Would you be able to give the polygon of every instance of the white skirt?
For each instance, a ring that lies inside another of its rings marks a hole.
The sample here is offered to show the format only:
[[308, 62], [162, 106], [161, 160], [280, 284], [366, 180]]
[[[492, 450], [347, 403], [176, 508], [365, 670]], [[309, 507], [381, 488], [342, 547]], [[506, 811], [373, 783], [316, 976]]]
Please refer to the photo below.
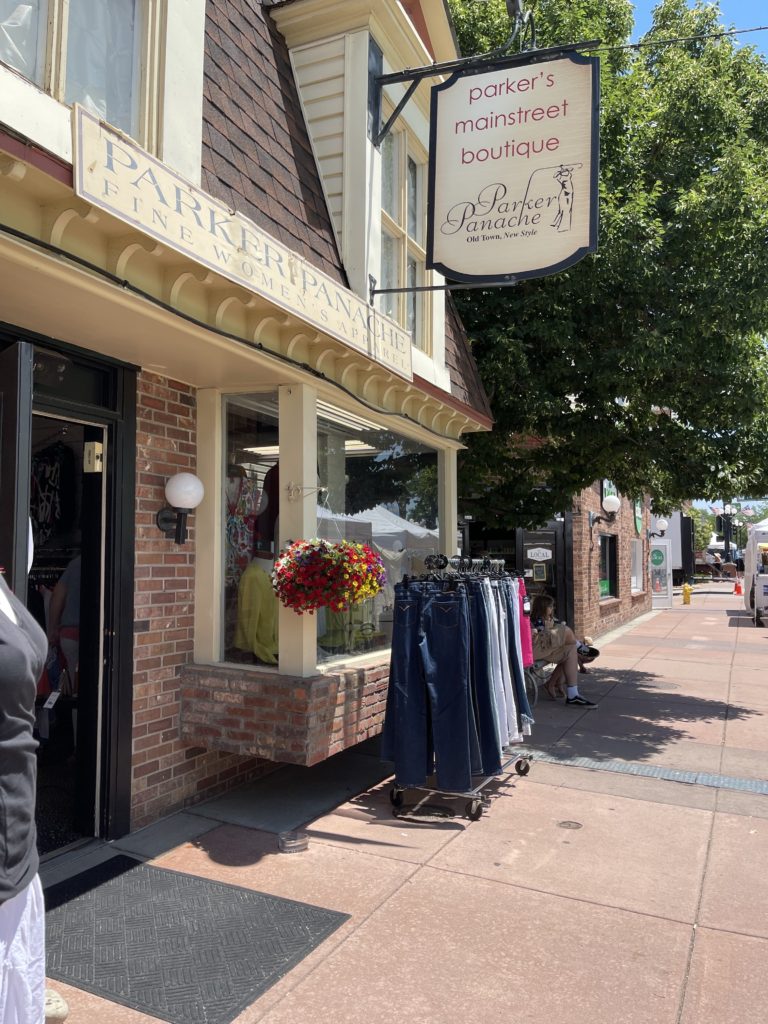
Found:
[[4, 1024], [45, 1024], [45, 934], [44, 902], [39, 876], [36, 875], [32, 882], [19, 894], [0, 905], [0, 1021]]

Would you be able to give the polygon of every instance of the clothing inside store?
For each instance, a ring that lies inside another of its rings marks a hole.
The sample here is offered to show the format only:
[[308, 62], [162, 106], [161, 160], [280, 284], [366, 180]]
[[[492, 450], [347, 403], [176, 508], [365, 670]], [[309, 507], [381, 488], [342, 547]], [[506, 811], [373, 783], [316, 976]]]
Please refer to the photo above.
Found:
[[[391, 646], [395, 583], [407, 573], [422, 572], [425, 558], [439, 550], [437, 454], [434, 450], [361, 417], [317, 401], [317, 488], [309, 488], [306, 496], [317, 504], [317, 537], [332, 542], [346, 540], [367, 544], [382, 557], [388, 580], [380, 594], [340, 611], [324, 608], [316, 612], [318, 664]], [[280, 490], [278, 408], [274, 393], [231, 398], [226, 401], [225, 564], [223, 651], [224, 661], [278, 666], [278, 602], [271, 585], [271, 571], [279, 551], [278, 522]]]
[[[89, 727], [95, 695], [80, 701], [82, 559], [84, 523], [90, 519], [83, 467], [87, 425], [35, 414], [33, 423], [30, 515], [35, 556], [29, 576], [28, 607], [48, 637], [49, 647], [45, 669], [38, 685], [35, 732], [40, 745], [38, 753], [37, 812], [38, 845], [42, 855], [93, 833], [94, 745]], [[90, 547], [85, 557], [92, 560]], [[91, 644], [99, 641], [91, 635]]]

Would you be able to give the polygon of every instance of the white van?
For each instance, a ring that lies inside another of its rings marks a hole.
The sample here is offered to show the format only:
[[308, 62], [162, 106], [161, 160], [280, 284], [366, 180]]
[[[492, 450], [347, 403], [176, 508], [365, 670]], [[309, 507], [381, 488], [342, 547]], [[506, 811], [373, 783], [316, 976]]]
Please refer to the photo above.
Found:
[[768, 615], [768, 527], [756, 526], [750, 531], [744, 554], [744, 598], [745, 608], [752, 613], [756, 626], [763, 626], [763, 617]]

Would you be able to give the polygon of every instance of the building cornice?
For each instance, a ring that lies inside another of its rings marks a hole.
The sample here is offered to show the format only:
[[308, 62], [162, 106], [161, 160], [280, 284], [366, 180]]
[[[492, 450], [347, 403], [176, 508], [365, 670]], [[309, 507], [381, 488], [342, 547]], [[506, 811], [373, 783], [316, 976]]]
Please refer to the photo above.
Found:
[[442, 3], [435, 4], [434, 0], [428, 9], [422, 6], [431, 41], [436, 52], [432, 54], [403, 7], [397, 0], [344, 0], [343, 4], [331, 0], [293, 0], [293, 2], [271, 8], [269, 13], [291, 49], [315, 43], [337, 35], [364, 30], [371, 31], [385, 48], [387, 59], [394, 64], [400, 63], [403, 68], [429, 65], [435, 61], [454, 59], [457, 55]]
[[[210, 349], [210, 359], [222, 359], [230, 346], [240, 345], [231, 365], [242, 364], [245, 343], [253, 381], [259, 378], [259, 364], [267, 358], [272, 379], [277, 371], [274, 357], [284, 366], [284, 377], [311, 375], [320, 386], [324, 381], [384, 413], [407, 417], [415, 426], [455, 442], [464, 432], [488, 429], [486, 418], [427, 382], [405, 380], [289, 312], [235, 284], [76, 196], [66, 179], [65, 168], [40, 151], [0, 132], [0, 233], [8, 242], [8, 253], [15, 243], [26, 245], [25, 261], [38, 265], [42, 275], [55, 272], [58, 281], [71, 280], [71, 293], [55, 315], [62, 332], [48, 326], [45, 303], [40, 304], [41, 282], [33, 273], [26, 276], [31, 301], [24, 305], [35, 321], [18, 325], [78, 343], [79, 331], [87, 332], [83, 319], [88, 298], [82, 267], [102, 279], [105, 288], [121, 281], [125, 291], [133, 294], [137, 338], [147, 299], [164, 312], [179, 311], [174, 340], [165, 351], [154, 351], [143, 338], [132, 347], [127, 324], [112, 324], [104, 332], [123, 336], [122, 347], [112, 352], [116, 357], [151, 366], [153, 358], [163, 363], [168, 373], [199, 387], [206, 386], [205, 358], [193, 365], [183, 343], [184, 331], [195, 332], [197, 345], [201, 340], [201, 328], [216, 333], [217, 339]], [[231, 379], [218, 366], [210, 379]], [[41, 243], [37, 260], [28, 246]], [[62, 334], [67, 314], [71, 319], [66, 338]], [[52, 251], [65, 258], [52, 262]], [[249, 382], [236, 370], [243, 387]]]

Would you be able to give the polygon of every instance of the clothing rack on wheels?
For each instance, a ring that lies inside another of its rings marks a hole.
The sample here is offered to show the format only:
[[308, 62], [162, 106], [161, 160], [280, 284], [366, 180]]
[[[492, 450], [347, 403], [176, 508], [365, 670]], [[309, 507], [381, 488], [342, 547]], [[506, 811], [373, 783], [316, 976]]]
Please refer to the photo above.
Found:
[[533, 662], [528, 601], [522, 574], [506, 571], [503, 560], [475, 559], [437, 555], [424, 562], [429, 572], [418, 576], [406, 576], [395, 587], [390, 677], [382, 742], [382, 758], [394, 762], [396, 779], [389, 793], [396, 817], [417, 813], [426, 802], [423, 798], [414, 809], [403, 808], [405, 791], [412, 790], [454, 798], [466, 798], [465, 813], [472, 820], [479, 820], [484, 810], [483, 790], [493, 781], [516, 772], [520, 777], [529, 774], [531, 757], [510, 749], [531, 733], [533, 718], [526, 691], [524, 669]]

